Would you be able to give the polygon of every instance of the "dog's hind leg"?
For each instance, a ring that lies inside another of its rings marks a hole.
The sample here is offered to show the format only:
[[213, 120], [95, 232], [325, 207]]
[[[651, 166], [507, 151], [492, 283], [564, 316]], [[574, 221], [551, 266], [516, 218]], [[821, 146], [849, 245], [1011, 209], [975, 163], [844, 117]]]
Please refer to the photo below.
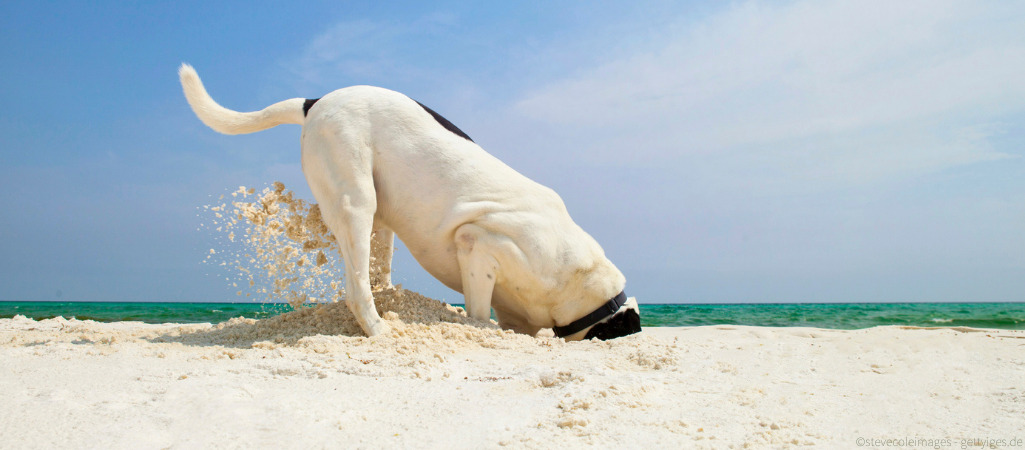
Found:
[[368, 194], [352, 190], [348, 190], [340, 195], [328, 197], [336, 200], [329, 205], [321, 204], [322, 213], [327, 224], [338, 241], [344, 261], [346, 276], [346, 302], [363, 330], [369, 336], [374, 336], [388, 331], [389, 327], [381, 318], [376, 309], [372, 294], [370, 277], [371, 273], [370, 261], [373, 218], [372, 206], [375, 201], [372, 191]]
[[477, 225], [466, 224], [461, 226], [456, 230], [455, 237], [463, 291], [467, 313], [471, 317], [481, 320], [489, 320], [491, 312], [491, 303], [494, 286], [498, 275], [498, 263], [489, 251], [491, 246], [491, 237], [487, 231]]
[[373, 289], [388, 288], [392, 288], [391, 272], [392, 258], [394, 251], [394, 232], [375, 221], [373, 235], [371, 243], [371, 252], [370, 283]]

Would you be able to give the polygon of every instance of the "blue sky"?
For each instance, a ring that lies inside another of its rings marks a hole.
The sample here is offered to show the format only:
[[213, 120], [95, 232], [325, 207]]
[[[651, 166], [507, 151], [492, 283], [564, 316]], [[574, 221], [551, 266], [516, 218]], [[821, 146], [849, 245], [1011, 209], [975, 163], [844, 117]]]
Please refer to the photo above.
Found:
[[[404, 92], [446, 116], [508, 165], [561, 193], [575, 220], [596, 238], [628, 279], [627, 291], [643, 302], [926, 301], [1024, 301], [1025, 297], [1025, 10], [1021, 3], [988, 1], [815, 1], [769, 2], [240, 2], [4, 2], [0, 7], [0, 104], [0, 300], [224, 301], [237, 299], [222, 277], [201, 262], [214, 239], [197, 229], [196, 207], [239, 185], [260, 186], [279, 179], [310, 199], [299, 165], [299, 128], [289, 125], [246, 136], [220, 136], [197, 121], [182, 97], [175, 70], [182, 61], [195, 65], [214, 98], [232, 109], [253, 110], [290, 97], [313, 98], [347, 85], [372, 84]], [[429, 295], [460, 303], [461, 296], [433, 281], [401, 248], [396, 257], [396, 281]]]

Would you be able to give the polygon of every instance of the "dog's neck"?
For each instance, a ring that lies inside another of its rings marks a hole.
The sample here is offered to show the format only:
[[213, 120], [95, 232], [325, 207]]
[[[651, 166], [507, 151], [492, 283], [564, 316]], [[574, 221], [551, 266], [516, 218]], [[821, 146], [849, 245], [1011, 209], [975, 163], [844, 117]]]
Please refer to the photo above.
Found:
[[604, 305], [587, 316], [564, 327], [555, 327], [553, 330], [557, 336], [570, 340], [587, 340], [595, 338], [602, 340], [608, 340], [633, 334], [641, 331], [639, 307], [634, 298], [626, 298], [625, 293], [621, 293]]
[[[625, 277], [608, 259], [604, 259], [585, 271], [581, 271], [582, 277], [574, 280], [576, 289], [568, 289], [564, 291], [573, 297], [563, 298], [551, 312], [553, 320], [556, 326], [566, 326], [600, 309], [624, 290], [625, 284]], [[601, 320], [616, 312], [615, 310], [599, 318]]]
[[553, 327], [554, 334], [559, 337], [565, 337], [573, 335], [592, 327], [597, 324], [614, 315], [626, 304], [627, 298], [624, 291], [620, 291], [620, 293], [606, 302], [590, 313], [566, 325]]

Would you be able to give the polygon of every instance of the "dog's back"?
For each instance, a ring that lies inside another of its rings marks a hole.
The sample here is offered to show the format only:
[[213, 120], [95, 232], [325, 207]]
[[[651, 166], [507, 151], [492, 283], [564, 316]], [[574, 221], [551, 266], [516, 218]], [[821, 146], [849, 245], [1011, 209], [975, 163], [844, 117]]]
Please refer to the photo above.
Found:
[[[539, 235], [547, 235], [547, 242], [521, 246], [531, 260], [568, 263], [582, 249], [570, 248], [569, 243], [588, 242], [600, 247], [573, 223], [560, 197], [553, 191], [518, 173], [465, 137], [448, 129], [425, 108], [405, 95], [378, 87], [357, 86], [337, 90], [323, 97], [309, 111], [303, 131], [303, 168], [312, 183], [334, 179], [344, 159], [354, 157], [351, 148], [373, 142], [372, 166], [378, 218], [398, 235], [425, 269], [449, 287], [462, 292], [459, 267], [451, 251], [454, 232], [463, 224], [474, 223], [491, 232], [502, 234], [515, 242], [535, 240]], [[350, 152], [344, 158], [339, 152]]]

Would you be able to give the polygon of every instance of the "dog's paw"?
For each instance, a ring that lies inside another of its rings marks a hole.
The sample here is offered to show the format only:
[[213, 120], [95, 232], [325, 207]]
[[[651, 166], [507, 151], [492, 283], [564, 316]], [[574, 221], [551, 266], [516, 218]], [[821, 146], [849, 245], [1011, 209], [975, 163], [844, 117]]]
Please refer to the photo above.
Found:
[[391, 327], [386, 321], [382, 320], [378, 320], [377, 322], [371, 325], [368, 330], [365, 330], [369, 337], [373, 337], [387, 334], [391, 332]]

